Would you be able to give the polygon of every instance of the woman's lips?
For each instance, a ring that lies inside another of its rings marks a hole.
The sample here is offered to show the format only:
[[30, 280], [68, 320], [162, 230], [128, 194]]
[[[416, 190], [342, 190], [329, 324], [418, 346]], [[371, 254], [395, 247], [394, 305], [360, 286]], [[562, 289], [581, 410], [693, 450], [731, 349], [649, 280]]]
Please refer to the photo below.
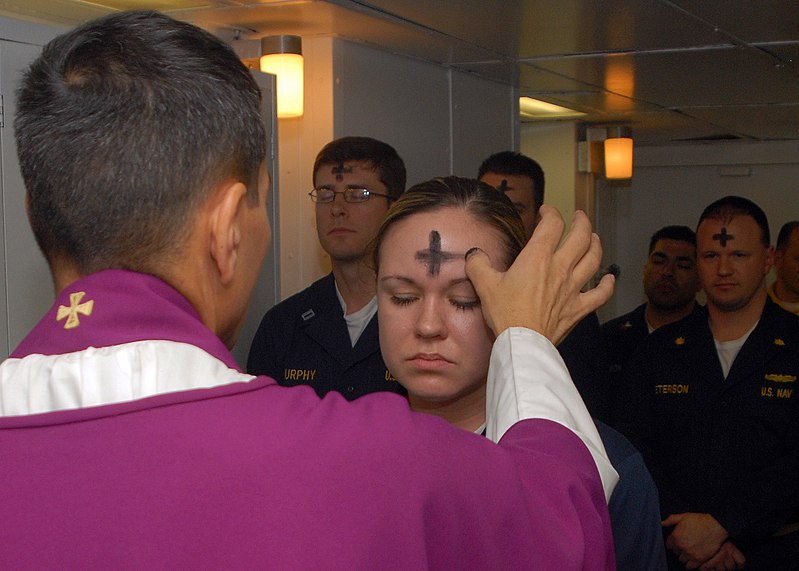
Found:
[[410, 364], [414, 367], [421, 370], [438, 370], [452, 364], [451, 362], [439, 354], [435, 353], [418, 353], [409, 359]]
[[340, 227], [335, 227], [328, 231], [328, 235], [340, 235], [354, 233], [354, 230], [348, 228]]

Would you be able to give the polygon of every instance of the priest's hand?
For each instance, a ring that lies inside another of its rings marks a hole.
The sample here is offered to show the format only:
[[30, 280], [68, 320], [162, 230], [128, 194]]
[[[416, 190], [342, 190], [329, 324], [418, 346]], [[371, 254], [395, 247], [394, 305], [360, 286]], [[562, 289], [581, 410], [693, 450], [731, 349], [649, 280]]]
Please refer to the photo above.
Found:
[[481, 300], [484, 317], [496, 336], [509, 327], [525, 327], [541, 333], [554, 344], [560, 342], [577, 322], [606, 302], [612, 294], [615, 278], [609, 274], [604, 276], [596, 287], [585, 292], [580, 290], [595, 274], [601, 263], [602, 251], [598, 236], [592, 233], [590, 221], [584, 212], [576, 210], [570, 232], [561, 243], [565, 223], [556, 208], [542, 204], [539, 212], [540, 220], [532, 237], [507, 272], [498, 272], [492, 268], [487, 255], [480, 250], [473, 249], [466, 253], [466, 273]]

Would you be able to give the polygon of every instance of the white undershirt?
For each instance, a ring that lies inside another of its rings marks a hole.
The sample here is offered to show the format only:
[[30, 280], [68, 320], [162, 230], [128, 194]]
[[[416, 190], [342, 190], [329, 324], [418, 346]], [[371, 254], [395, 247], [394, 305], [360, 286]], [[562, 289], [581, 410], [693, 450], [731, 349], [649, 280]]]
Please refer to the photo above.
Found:
[[746, 332], [743, 336], [737, 339], [728, 341], [718, 341], [714, 339], [714, 341], [722, 368], [724, 377], [726, 379], [733, 364], [740, 350], [750, 335], [757, 325], [759, 319], [750, 330]]
[[377, 298], [375, 296], [361, 309], [351, 314], [347, 315], [347, 306], [334, 280], [336, 294], [342, 308], [344, 318], [347, 325], [352, 347], [355, 346], [359, 338], [372, 318], [377, 313]]

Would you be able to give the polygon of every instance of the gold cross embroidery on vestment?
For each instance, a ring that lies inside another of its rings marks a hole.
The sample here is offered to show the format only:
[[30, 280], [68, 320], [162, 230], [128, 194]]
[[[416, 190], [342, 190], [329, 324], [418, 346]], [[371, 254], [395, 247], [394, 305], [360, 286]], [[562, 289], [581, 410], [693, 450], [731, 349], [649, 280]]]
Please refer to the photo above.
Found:
[[70, 329], [78, 327], [80, 323], [78, 315], [90, 316], [93, 308], [93, 299], [83, 303], [80, 303], [86, 292], [75, 292], [70, 295], [70, 306], [67, 307], [63, 305], [59, 306], [57, 314], [56, 321], [60, 321], [66, 317], [66, 321], [64, 325], [64, 329]]

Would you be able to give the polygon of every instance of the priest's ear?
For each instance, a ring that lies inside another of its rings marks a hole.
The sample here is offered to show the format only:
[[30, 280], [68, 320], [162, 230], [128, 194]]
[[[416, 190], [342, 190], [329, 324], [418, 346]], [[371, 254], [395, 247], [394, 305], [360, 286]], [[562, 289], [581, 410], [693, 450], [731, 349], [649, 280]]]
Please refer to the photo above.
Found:
[[222, 184], [218, 189], [209, 205], [210, 254], [216, 266], [222, 285], [228, 285], [232, 281], [239, 258], [243, 230], [242, 226], [244, 210], [248, 207], [247, 200], [247, 187], [239, 181]]

